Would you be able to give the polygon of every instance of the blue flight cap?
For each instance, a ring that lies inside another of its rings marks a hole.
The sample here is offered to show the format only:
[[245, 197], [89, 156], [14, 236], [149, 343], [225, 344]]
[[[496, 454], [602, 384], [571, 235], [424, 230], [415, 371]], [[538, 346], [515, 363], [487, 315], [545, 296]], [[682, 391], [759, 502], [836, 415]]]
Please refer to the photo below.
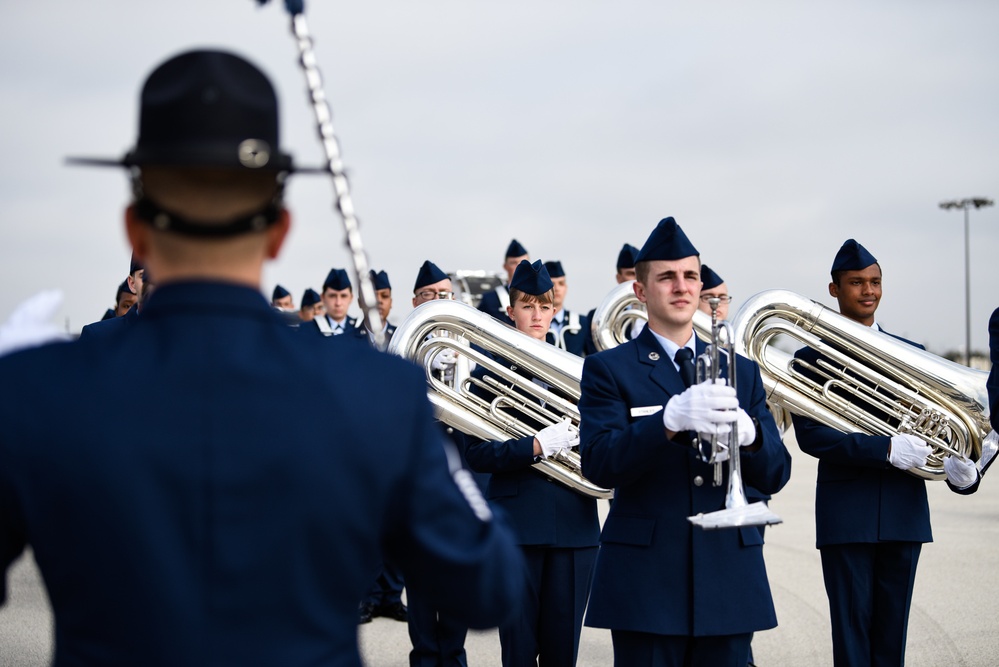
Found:
[[328, 288], [339, 291], [347, 289], [352, 289], [352, 285], [345, 269], [337, 269], [335, 268], [330, 270], [323, 284], [324, 291]]
[[414, 293], [418, 291], [422, 288], [439, 282], [448, 279], [448, 275], [445, 273], [431, 261], [426, 260], [421, 267], [418, 273], [413, 289]]
[[616, 270], [635, 268], [636, 258], [639, 253], [639, 249], [632, 245], [625, 243], [619, 253], [616, 264]]
[[676, 260], [692, 256], [700, 256], [697, 251], [673, 217], [668, 217], [661, 220], [646, 241], [635, 259], [636, 263], [655, 260]]
[[369, 275], [375, 290], [391, 289], [391, 285], [387, 273], [383, 270], [376, 273], [373, 269], [369, 271]]
[[320, 301], [320, 296], [313, 288], [307, 288], [303, 294], [301, 301], [301, 307], [303, 308], [312, 306]]
[[506, 249], [505, 258], [518, 257], [529, 255], [528, 251], [515, 239], [513, 239]]
[[702, 264], [701, 269], [702, 290], [710, 290], [720, 285], [725, 282], [717, 273], [706, 265]]
[[134, 294], [134, 293], [128, 283], [128, 280], [126, 279], [118, 286], [115, 299], [116, 303], [122, 294]]
[[285, 297], [290, 296], [290, 292], [278, 283], [275, 287], [272, 293], [272, 302]]
[[142, 262], [135, 258], [134, 253], [130, 259], [130, 264], [129, 275], [133, 277], [137, 270], [144, 270], [144, 266]]
[[877, 263], [876, 258], [863, 246], [853, 239], [847, 239], [843, 244], [835, 256], [831, 270], [833, 272], [852, 270], [861, 270]]
[[544, 267], [547, 269], [548, 273], [551, 278], [564, 277], [566, 275], [560, 261], [549, 261], [544, 263]]
[[540, 296], [553, 289], [553, 284], [547, 270], [540, 260], [536, 260], [533, 264], [526, 260], [522, 260], [515, 270], [510, 286], [511, 290], [515, 289], [527, 294], [535, 296]]

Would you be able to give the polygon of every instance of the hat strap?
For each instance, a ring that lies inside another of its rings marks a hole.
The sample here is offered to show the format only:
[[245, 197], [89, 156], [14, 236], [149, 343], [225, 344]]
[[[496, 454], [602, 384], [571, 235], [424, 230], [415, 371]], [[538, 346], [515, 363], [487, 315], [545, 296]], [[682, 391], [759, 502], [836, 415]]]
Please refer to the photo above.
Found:
[[280, 216], [280, 207], [275, 200], [270, 202], [261, 209], [248, 215], [232, 219], [223, 223], [193, 220], [167, 210], [155, 203], [148, 196], [141, 196], [134, 202], [134, 208], [138, 218], [155, 229], [191, 237], [204, 238], [226, 238], [254, 231], [262, 231], [277, 221]]

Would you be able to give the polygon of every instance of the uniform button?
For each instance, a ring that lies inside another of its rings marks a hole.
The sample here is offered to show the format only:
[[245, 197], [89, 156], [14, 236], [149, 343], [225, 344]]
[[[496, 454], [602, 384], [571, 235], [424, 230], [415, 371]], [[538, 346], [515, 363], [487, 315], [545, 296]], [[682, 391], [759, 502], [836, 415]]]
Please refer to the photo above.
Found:
[[446, 433], [450, 435], [451, 434], [453, 434], [454, 430], [451, 426], [446, 429]]
[[694, 477], [693, 482], [695, 486], [699, 487], [703, 485], [703, 478], [699, 475]]

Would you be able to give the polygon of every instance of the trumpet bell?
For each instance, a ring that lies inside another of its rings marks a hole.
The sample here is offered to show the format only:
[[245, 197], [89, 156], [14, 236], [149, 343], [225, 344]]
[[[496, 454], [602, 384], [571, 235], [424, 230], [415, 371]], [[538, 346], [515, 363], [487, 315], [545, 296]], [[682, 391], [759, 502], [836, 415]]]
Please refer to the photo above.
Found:
[[705, 530], [729, 528], [774, 525], [782, 523], [782, 519], [768, 508], [761, 500], [750, 504], [723, 509], [708, 513], [701, 513], [687, 518], [691, 523]]

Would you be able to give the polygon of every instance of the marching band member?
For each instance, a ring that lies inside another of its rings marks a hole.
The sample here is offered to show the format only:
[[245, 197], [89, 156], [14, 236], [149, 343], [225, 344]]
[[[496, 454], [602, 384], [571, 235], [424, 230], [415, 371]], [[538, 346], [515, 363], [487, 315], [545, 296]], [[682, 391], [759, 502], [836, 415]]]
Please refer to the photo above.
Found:
[[137, 295], [132, 292], [127, 279], [118, 285], [116, 296], [116, 303], [114, 313], [114, 317], [120, 317], [126, 314], [137, 302]]
[[[413, 590], [477, 628], [501, 623], [518, 604], [521, 557], [508, 531], [467, 479], [452, 471], [425, 395], [425, 379], [411, 364], [359, 345], [332, 345], [291, 332], [260, 292], [263, 263], [278, 256], [291, 224], [281, 196], [292, 158], [279, 149], [277, 100], [272, 84], [256, 66], [229, 52], [196, 49], [168, 59], [148, 77], [141, 94], [138, 145], [121, 160], [89, 161], [129, 168], [135, 197], [124, 214], [128, 239], [159, 283], [129, 332], [17, 351], [0, 359], [0, 588], [0, 604], [6, 597], [6, 573], [29, 545], [51, 599], [56, 630], [53, 665], [362, 665], [357, 642], [357, 605], [369, 583], [370, 563], [384, 556], [399, 561]], [[103, 425], [105, 406], [135, 392], [142, 392], [141, 430], [109, 431]], [[277, 420], [274, 415], [301, 411], [323, 419]], [[61, 405], [61, 419], [44, 419], [54, 405]]]
[[[384, 344], [387, 345], [396, 329], [395, 325], [389, 323], [388, 318], [392, 305], [392, 288], [387, 272], [370, 270], [369, 274], [375, 293], [377, 310], [381, 321], [384, 334]], [[374, 334], [368, 330], [368, 323], [365, 317], [358, 328], [357, 333], [359, 337], [368, 339], [369, 343], [374, 344]]]
[[[616, 262], [616, 269], [615, 278], [617, 285], [635, 279], [635, 258], [638, 256], [639, 249], [629, 244], [625, 243], [619, 252]], [[590, 327], [593, 321], [595, 309], [591, 309], [586, 317], [587, 323], [585, 330], [584, 355], [596, 354], [597, 350], [595, 345]]]
[[[410, 667], [467, 667], [467, 662], [464, 644], [468, 629], [467, 625], [441, 612], [423, 597], [411, 591], [407, 595], [409, 614], [409, 631], [412, 647], [409, 657]], [[414, 284], [412, 304], [415, 309], [424, 303], [440, 299], [453, 299], [452, 283], [449, 277], [433, 262], [426, 260], [420, 268]], [[448, 350], [439, 353], [432, 363], [432, 370], [442, 376], [453, 376], [457, 356]], [[465, 456], [466, 439], [451, 427], [440, 424], [445, 436], [460, 454], [462, 466], [468, 468]], [[485, 482], [478, 478], [485, 476], [472, 473], [480, 487], [484, 488]]]
[[637, 256], [635, 294], [648, 307], [648, 325], [630, 342], [585, 358], [581, 385], [581, 448], [583, 475], [596, 484], [616, 490], [601, 536], [586, 621], [587, 626], [611, 629], [616, 666], [623, 667], [657, 667], [687, 665], [719, 667], [746, 667], [751, 633], [776, 626], [776, 618], [762, 552], [763, 538], [755, 526], [706, 531], [689, 523], [688, 516], [724, 508], [727, 486], [712, 486], [713, 466], [700, 459], [697, 434], [727, 431], [734, 410], [738, 417], [739, 456], [745, 481], [770, 494], [782, 489], [790, 475], [791, 461], [771, 416], [757, 365], [748, 359], [737, 357], [737, 389], [713, 383], [694, 384], [694, 360], [705, 344], [694, 336], [692, 318], [698, 307], [701, 284], [699, 254], [671, 216], [658, 224]]
[[555, 315], [552, 321], [550, 334], [553, 336], [556, 346], [578, 356], [583, 356], [583, 349], [589, 324], [589, 320], [585, 316], [581, 317], [578, 313], [569, 311], [563, 308], [567, 290], [567, 284], [566, 275], [560, 261], [549, 261], [544, 263], [553, 284]]
[[[564, 421], [551, 426], [538, 425], [538, 434], [504, 441], [473, 441], [468, 444], [467, 459], [473, 470], [490, 473], [487, 497], [505, 510], [512, 520], [527, 566], [523, 584], [525, 599], [510, 620], [499, 628], [503, 667], [524, 667], [540, 665], [570, 666], [575, 664], [599, 530], [595, 499], [585, 496], [549, 479], [532, 467], [535, 462], [578, 444], [578, 433]], [[507, 311], [518, 331], [544, 342], [554, 313], [553, 283], [540, 260], [532, 263], [524, 259], [514, 272], [510, 285], [511, 304]], [[472, 375], [480, 378], [488, 372], [480, 365]], [[516, 372], [517, 366], [499, 358], [499, 362]]]
[[271, 303], [273, 307], [286, 311], [295, 311], [293, 297], [289, 291], [279, 284], [274, 287], [272, 294]]
[[717, 317], [719, 321], [727, 320], [729, 307], [732, 300], [725, 282], [715, 271], [709, 268], [706, 264], [702, 264], [701, 269], [702, 288], [700, 297], [699, 310], [711, 315], [710, 298], [718, 298]]
[[348, 315], [348, 311], [353, 299], [352, 285], [346, 270], [341, 268], [333, 268], [329, 272], [323, 284], [321, 299], [325, 313], [314, 318], [312, 327], [301, 327], [328, 337], [350, 334], [353, 338], [357, 333], [356, 318]]
[[299, 316], [303, 322], [311, 322], [315, 317], [320, 316], [325, 312], [320, 296], [313, 288], [307, 288], [303, 294], [301, 301], [301, 306], [299, 312]]
[[[815, 499], [816, 535], [830, 609], [834, 664], [838, 667], [868, 665], [903, 665], [908, 617], [921, 543], [932, 541], [929, 510], [924, 480], [903, 471], [924, 465], [932, 449], [922, 439], [910, 434], [884, 436], [842, 432], [795, 413], [791, 416], [800, 450], [819, 459]], [[840, 315], [886, 334], [874, 318], [882, 296], [882, 269], [873, 255], [852, 238], [840, 247], [832, 263], [829, 294], [838, 301]], [[976, 491], [979, 478], [974, 463], [948, 456], [944, 462], [949, 487], [960, 494]], [[808, 347], [796, 351], [795, 357], [814, 365], [821, 355]], [[921, 349], [921, 345], [893, 336]], [[846, 399], [862, 405], [854, 396]]]
[[514, 272], [522, 260], [529, 260], [529, 252], [514, 238], [506, 249], [503, 268], [507, 275], [506, 283], [497, 287], [493, 290], [484, 294], [478, 306], [478, 310], [482, 311], [507, 324], [513, 324], [507, 315], [507, 310], [510, 304], [509, 288]]
[[137, 322], [144, 303], [149, 297], [153, 290], [154, 284], [143, 263], [133, 255], [130, 261], [130, 273], [126, 280], [129, 289], [134, 290], [135, 298], [134, 303], [123, 315], [109, 319], [89, 324], [82, 328], [79, 339], [85, 340], [98, 336], [106, 336], [114, 332], [122, 330], [129, 330]]
[[[365, 600], [361, 602], [359, 609], [359, 624], [370, 623], [374, 617], [384, 617], [403, 622], [408, 622], [408, 610], [402, 599], [404, 580], [401, 570], [393, 561], [383, 560], [377, 568], [377, 574]], [[385, 336], [386, 346], [397, 328], [387, 322], [392, 303], [391, 286], [387, 272], [370, 270], [369, 274], [377, 301], [377, 308]], [[356, 330], [355, 334], [358, 339], [374, 347], [374, 335], [369, 330], [366, 318]]]

